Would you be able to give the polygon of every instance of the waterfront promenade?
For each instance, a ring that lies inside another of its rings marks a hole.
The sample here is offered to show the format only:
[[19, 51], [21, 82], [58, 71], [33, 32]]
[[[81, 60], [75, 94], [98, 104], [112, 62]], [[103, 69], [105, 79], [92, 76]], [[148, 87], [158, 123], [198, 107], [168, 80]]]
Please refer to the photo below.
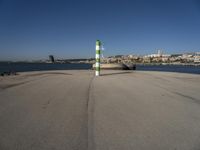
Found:
[[98, 77], [94, 77], [94, 71], [90, 70], [69, 70], [67, 71], [51, 71], [22, 73], [16, 76], [0, 77], [0, 149], [5, 150], [105, 150], [196, 150], [200, 149], [200, 75], [177, 73], [138, 71], [102, 71], [102, 76]]

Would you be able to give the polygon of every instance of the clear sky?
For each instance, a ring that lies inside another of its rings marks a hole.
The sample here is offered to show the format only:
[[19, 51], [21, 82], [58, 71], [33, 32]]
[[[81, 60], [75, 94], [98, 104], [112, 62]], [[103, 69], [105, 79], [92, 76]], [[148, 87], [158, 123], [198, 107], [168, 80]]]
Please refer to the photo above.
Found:
[[96, 39], [100, 39], [104, 44], [105, 49], [104, 56], [123, 54], [144, 54], [155, 53], [156, 49], [164, 49], [164, 53], [176, 53], [200, 51], [200, 0], [0, 0], [0, 60], [17, 60], [40, 59], [47, 58], [49, 54], [53, 54], [58, 58], [85, 58], [94, 57], [95, 51], [95, 43]]

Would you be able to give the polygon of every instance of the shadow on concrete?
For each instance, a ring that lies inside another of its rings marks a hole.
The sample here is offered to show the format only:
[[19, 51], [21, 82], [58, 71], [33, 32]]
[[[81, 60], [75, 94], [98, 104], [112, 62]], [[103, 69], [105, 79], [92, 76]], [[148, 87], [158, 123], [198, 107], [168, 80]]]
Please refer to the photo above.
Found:
[[125, 72], [116, 72], [104, 74], [101, 74], [101, 76], [105, 76], [114, 75], [127, 74], [134, 73], [132, 72], [128, 71], [130, 72], [127, 71]]

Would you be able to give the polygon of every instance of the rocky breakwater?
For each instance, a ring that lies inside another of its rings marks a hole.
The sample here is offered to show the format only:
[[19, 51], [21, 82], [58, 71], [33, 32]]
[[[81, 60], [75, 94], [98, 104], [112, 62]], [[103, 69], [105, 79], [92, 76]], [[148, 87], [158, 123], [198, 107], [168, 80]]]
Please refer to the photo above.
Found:
[[[112, 64], [110, 63], [108, 64], [100, 64], [100, 68], [104, 70], [135, 70], [135, 65], [131, 64], [127, 65], [122, 63], [116, 63]], [[95, 64], [93, 64], [93, 70], [95, 68]]]

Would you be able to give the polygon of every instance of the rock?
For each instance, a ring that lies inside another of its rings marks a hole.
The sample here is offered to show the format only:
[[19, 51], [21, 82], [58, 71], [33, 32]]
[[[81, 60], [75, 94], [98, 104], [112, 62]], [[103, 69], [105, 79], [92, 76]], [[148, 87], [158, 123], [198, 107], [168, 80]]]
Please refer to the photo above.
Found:
[[[128, 66], [124, 64], [100, 64], [100, 68], [104, 70], [104, 69], [107, 70], [130, 70]], [[95, 64], [93, 64], [93, 70], [95, 68]]]

